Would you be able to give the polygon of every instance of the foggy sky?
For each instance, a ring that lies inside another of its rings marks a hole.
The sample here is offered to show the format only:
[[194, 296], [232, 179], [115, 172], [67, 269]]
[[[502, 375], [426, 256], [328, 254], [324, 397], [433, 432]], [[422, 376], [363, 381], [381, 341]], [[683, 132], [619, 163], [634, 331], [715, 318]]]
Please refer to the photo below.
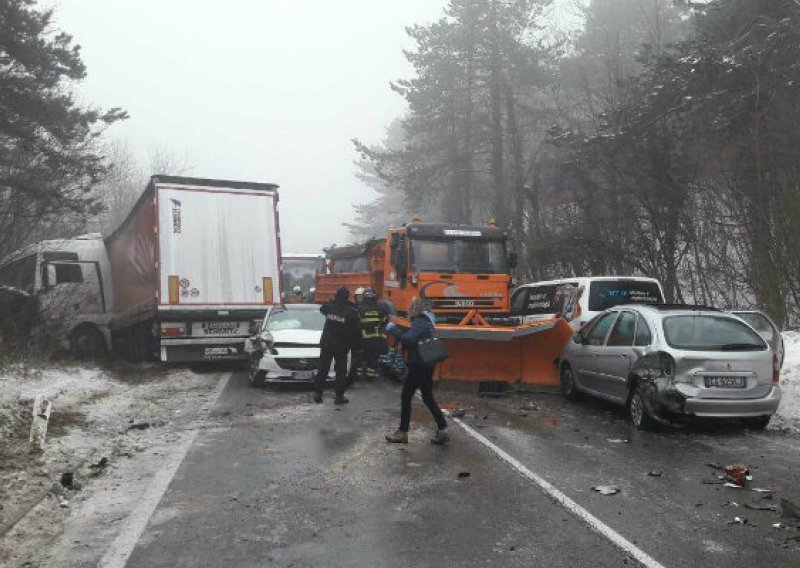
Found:
[[352, 137], [371, 143], [381, 142], [387, 125], [406, 109], [403, 99], [389, 89], [388, 82], [412, 74], [401, 50], [411, 46], [403, 27], [416, 23], [428, 23], [440, 17], [446, 0], [161, 0], [62, 0], [54, 2], [57, 26], [73, 36], [80, 45], [89, 76], [76, 91], [83, 102], [102, 107], [120, 106], [131, 114], [130, 120], [110, 127], [108, 137], [128, 142], [145, 166], [152, 148], [161, 148], [193, 165], [186, 175], [280, 183], [282, 239], [284, 252], [316, 252], [335, 242], [341, 244], [351, 239], [341, 223], [353, 220], [352, 204], [369, 201], [372, 193], [354, 177]]

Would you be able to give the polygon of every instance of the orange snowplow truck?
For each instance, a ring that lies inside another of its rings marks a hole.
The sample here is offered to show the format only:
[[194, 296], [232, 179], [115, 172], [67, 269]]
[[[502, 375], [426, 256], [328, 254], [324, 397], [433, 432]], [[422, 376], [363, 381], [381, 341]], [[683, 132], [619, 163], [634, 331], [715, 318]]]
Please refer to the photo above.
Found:
[[510, 269], [515, 265], [515, 254], [508, 252], [506, 232], [493, 226], [475, 227], [456, 225], [412, 223], [403, 227], [390, 230], [387, 238], [356, 245], [326, 249], [328, 274], [318, 276], [315, 296], [322, 301], [332, 298], [338, 286], [346, 286], [352, 291], [359, 287], [372, 287], [380, 298], [392, 303], [400, 315], [405, 314], [413, 298], [420, 297], [429, 302], [440, 323], [460, 323], [470, 314], [479, 313], [484, 316], [508, 316], [511, 281]]
[[327, 274], [317, 274], [316, 297], [319, 302], [331, 299], [338, 287], [345, 286], [352, 292], [359, 287], [372, 287], [380, 298], [392, 304], [400, 316], [396, 323], [408, 325], [404, 318], [413, 297], [421, 297], [429, 303], [437, 318], [436, 335], [446, 343], [450, 356], [438, 369], [438, 379], [471, 381], [502, 381], [513, 383], [559, 384], [555, 362], [565, 342], [573, 335], [569, 323], [561, 317], [524, 324], [511, 313], [509, 300], [516, 255], [509, 250], [508, 233], [494, 226], [479, 227], [442, 224], [412, 223], [403, 227], [390, 229], [387, 238], [371, 240], [363, 244], [326, 248]]

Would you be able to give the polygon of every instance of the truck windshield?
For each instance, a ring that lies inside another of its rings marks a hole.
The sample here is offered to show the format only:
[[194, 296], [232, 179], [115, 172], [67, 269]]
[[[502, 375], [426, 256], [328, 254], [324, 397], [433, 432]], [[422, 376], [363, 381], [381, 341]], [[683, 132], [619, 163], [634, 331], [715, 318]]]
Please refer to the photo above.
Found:
[[507, 258], [505, 243], [500, 241], [485, 241], [470, 239], [412, 239], [412, 266], [415, 271], [426, 272], [436, 272], [482, 274], [508, 274]]
[[283, 286], [284, 292], [290, 292], [294, 286], [300, 286], [303, 291], [306, 292], [315, 285], [315, 277], [317, 272], [321, 272], [324, 265], [322, 259], [310, 258], [288, 258], [284, 257], [282, 260], [282, 268]]

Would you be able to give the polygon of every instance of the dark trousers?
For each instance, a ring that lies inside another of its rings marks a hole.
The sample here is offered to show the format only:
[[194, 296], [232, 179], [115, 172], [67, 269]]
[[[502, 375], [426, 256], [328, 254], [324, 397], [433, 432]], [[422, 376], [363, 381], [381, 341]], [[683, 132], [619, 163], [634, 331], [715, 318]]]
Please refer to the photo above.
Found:
[[388, 352], [388, 346], [384, 337], [367, 339], [362, 341], [359, 347], [354, 349], [349, 378], [351, 384], [361, 369], [367, 377], [373, 378], [378, 376], [378, 357]]
[[412, 365], [410, 364], [408, 368], [408, 374], [402, 390], [401, 399], [401, 417], [399, 431], [408, 432], [410, 423], [412, 399], [418, 387], [421, 392], [422, 400], [433, 416], [439, 429], [445, 429], [447, 425], [444, 416], [433, 395], [433, 377], [434, 367]]
[[341, 348], [334, 348], [321, 346], [320, 361], [317, 373], [314, 382], [315, 391], [319, 393], [323, 392], [330, 370], [331, 363], [334, 362], [334, 369], [336, 378], [334, 388], [336, 396], [341, 396], [345, 392], [348, 371], [347, 364], [349, 347]]

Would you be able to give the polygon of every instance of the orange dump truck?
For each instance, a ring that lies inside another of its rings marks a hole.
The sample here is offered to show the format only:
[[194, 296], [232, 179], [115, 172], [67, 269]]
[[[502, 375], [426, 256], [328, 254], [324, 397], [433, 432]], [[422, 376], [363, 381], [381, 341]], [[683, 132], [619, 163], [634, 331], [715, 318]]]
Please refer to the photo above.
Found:
[[502, 381], [513, 383], [557, 384], [558, 378], [554, 361], [572, 332], [568, 322], [562, 317], [522, 325], [511, 312], [509, 302], [515, 256], [510, 250], [507, 232], [493, 226], [472, 226], [419, 223], [412, 223], [402, 227], [390, 229], [387, 238], [372, 240], [362, 244], [326, 249], [327, 273], [317, 275], [316, 296], [319, 301], [330, 300], [338, 287], [345, 286], [352, 291], [359, 287], [372, 286], [380, 298], [396, 307], [401, 324], [412, 299], [417, 296], [426, 300], [437, 317], [436, 333], [447, 345], [451, 357], [440, 366], [439, 379], [474, 381]]

